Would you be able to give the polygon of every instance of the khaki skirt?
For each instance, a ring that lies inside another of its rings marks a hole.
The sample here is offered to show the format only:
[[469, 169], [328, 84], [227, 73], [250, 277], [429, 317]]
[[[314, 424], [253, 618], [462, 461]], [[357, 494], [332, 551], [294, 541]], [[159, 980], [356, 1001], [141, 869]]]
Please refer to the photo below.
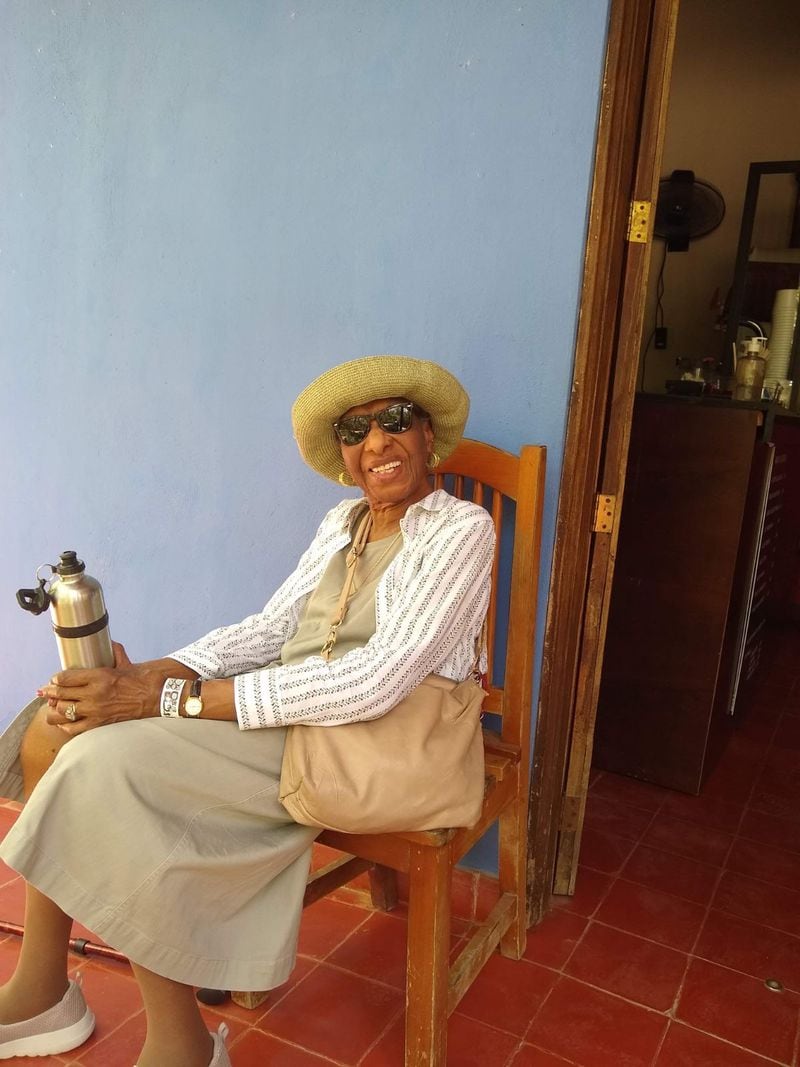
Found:
[[163, 976], [190, 985], [243, 990], [269, 989], [285, 981], [292, 970], [312, 844], [318, 830], [293, 823], [277, 798], [285, 731], [281, 729], [240, 731], [236, 723], [169, 718], [154, 718], [101, 727], [74, 738], [61, 750], [0, 847], [0, 858], [69, 914], [136, 963]]

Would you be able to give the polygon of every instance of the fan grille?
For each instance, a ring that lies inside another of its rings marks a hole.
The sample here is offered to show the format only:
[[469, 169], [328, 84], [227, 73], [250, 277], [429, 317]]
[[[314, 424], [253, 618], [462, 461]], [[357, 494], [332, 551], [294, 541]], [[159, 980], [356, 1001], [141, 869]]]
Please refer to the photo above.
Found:
[[685, 250], [691, 240], [707, 235], [719, 226], [725, 216], [725, 202], [720, 192], [708, 182], [696, 179], [692, 171], [674, 171], [670, 178], [660, 181], [654, 228], [655, 236], [667, 240], [667, 249], [673, 251]]

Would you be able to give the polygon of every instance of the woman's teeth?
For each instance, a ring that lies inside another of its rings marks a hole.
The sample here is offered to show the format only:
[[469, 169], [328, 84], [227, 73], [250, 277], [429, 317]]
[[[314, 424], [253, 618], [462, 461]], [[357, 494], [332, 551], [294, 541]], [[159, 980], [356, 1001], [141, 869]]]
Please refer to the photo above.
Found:
[[371, 468], [372, 473], [381, 473], [390, 471], [401, 465], [399, 461], [394, 461], [394, 462]]

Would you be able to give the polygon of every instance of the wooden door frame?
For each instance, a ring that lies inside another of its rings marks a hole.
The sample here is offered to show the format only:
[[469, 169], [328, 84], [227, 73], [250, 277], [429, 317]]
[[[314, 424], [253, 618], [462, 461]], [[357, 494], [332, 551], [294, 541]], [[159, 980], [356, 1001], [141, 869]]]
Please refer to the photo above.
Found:
[[[548, 909], [555, 876], [559, 873], [558, 891], [572, 891], [582, 821], [614, 552], [619, 524], [619, 506], [609, 531], [595, 534], [595, 508], [600, 492], [621, 500], [640, 343], [651, 243], [631, 242], [627, 236], [632, 201], [655, 203], [679, 0], [611, 0], [574, 369], [567, 425], [545, 634], [539, 704], [533, 756], [529, 828], [528, 903], [530, 922], [538, 922]], [[572, 873], [572, 882], [564, 888], [564, 864]]]

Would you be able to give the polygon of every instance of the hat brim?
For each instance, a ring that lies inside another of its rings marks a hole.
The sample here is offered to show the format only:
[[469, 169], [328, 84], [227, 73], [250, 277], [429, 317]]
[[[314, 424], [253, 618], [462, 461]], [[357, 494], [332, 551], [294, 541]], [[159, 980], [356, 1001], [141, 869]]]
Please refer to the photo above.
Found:
[[395, 355], [374, 355], [343, 363], [325, 372], [302, 391], [292, 407], [293, 432], [303, 459], [310, 467], [327, 478], [336, 481], [345, 469], [339, 444], [332, 424], [350, 408], [382, 398], [401, 397], [418, 404], [430, 415], [434, 434], [433, 449], [443, 460], [450, 455], [462, 437], [469, 410], [469, 397], [460, 382], [447, 370], [434, 362]]

